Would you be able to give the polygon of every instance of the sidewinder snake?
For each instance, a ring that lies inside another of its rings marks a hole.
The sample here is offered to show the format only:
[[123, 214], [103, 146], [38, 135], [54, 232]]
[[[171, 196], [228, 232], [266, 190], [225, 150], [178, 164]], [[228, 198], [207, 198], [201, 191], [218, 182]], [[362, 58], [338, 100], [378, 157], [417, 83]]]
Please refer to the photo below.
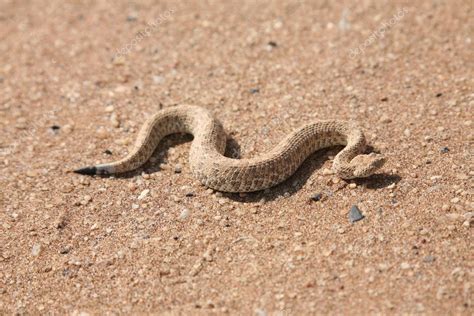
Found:
[[346, 179], [361, 178], [370, 176], [380, 169], [386, 160], [382, 155], [373, 153], [363, 154], [366, 144], [365, 138], [363, 133], [356, 123], [350, 121], [334, 120], [326, 120], [313, 122], [303, 126], [290, 134], [271, 150], [257, 157], [245, 159], [234, 159], [224, 156], [227, 138], [221, 123], [207, 110], [201, 107], [188, 105], [181, 105], [161, 110], [144, 123], [133, 148], [127, 156], [117, 161], [78, 169], [73, 171], [80, 174], [93, 175], [116, 174], [131, 171], [143, 165], [152, 155], [159, 142], [167, 135], [180, 132], [189, 133], [194, 136], [189, 155], [190, 168], [194, 176], [206, 186], [219, 191], [230, 192], [248, 192], [266, 189], [280, 183], [292, 175], [309, 155], [318, 150], [324, 148], [339, 145], [345, 146], [335, 157], [333, 163], [333, 170], [341, 178]]

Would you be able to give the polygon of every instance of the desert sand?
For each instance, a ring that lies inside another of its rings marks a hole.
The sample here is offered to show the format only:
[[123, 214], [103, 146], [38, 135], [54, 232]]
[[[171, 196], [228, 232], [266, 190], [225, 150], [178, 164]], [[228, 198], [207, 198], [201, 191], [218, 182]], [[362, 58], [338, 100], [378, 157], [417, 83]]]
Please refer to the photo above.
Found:
[[[123, 314], [231, 314], [235, 315], [380, 314], [473, 315], [473, 223], [472, 159], [474, 87], [473, 83], [473, 1], [191, 1], [46, 1], [0, 0], [0, 314], [57, 314], [80, 315]], [[372, 151], [383, 153], [389, 160], [378, 175], [365, 179], [344, 182], [331, 173], [331, 161], [341, 147], [314, 153], [290, 179], [272, 189], [248, 194], [225, 194], [206, 188], [193, 178], [187, 161], [192, 136], [174, 135], [164, 140], [148, 163], [135, 172], [115, 177], [87, 177], [68, 172], [73, 168], [119, 159], [127, 154], [142, 123], [157, 110], [181, 104], [195, 104], [211, 110], [224, 126], [229, 137], [227, 156], [252, 157], [271, 149], [289, 132], [315, 119], [355, 120], [363, 127]], [[349, 210], [356, 204], [364, 218], [352, 223]]]

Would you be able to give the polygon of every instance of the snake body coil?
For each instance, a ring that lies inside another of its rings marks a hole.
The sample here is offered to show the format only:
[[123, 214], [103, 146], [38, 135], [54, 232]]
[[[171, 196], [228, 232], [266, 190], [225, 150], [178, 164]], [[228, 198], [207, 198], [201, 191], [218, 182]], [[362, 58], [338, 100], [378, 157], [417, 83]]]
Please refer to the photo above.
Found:
[[221, 124], [214, 118], [208, 110], [197, 106], [183, 105], [162, 110], [149, 119], [143, 126], [133, 148], [127, 156], [119, 161], [78, 169], [73, 172], [90, 175], [122, 173], [133, 170], [144, 164], [152, 155], [159, 142], [167, 135], [180, 132], [190, 133], [194, 136], [189, 157], [190, 166], [194, 176], [205, 185], [218, 191], [233, 192], [248, 192], [262, 190], [273, 186], [283, 181], [292, 175], [309, 155], [319, 149], [337, 145], [345, 145], [344, 149], [338, 153], [334, 159], [333, 168], [336, 174], [343, 179], [367, 177], [373, 174], [384, 164], [385, 160], [383, 156], [373, 153], [366, 155], [362, 154], [365, 148], [365, 138], [360, 128], [353, 122], [334, 120], [319, 121], [308, 124], [300, 128], [289, 135], [270, 151], [255, 158], [243, 159], [233, 159], [224, 156], [226, 141], [226, 135]]

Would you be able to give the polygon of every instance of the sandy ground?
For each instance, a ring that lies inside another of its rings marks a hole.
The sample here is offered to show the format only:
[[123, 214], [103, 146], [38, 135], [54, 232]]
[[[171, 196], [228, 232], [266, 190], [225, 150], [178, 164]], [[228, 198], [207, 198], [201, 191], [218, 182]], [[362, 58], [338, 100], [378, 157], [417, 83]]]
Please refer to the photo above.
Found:
[[[77, 315], [109, 313], [234, 314], [395, 314], [404, 313], [473, 315], [472, 279], [474, 258], [472, 245], [473, 203], [472, 197], [473, 85], [473, 9], [471, 1], [317, 1], [230, 1], [181, 3], [158, 1], [48, 1], [0, 0], [0, 314], [62, 313]], [[177, 135], [162, 142], [151, 162], [136, 172], [117, 178], [93, 178], [67, 173], [68, 169], [125, 156], [142, 122], [158, 109], [184, 103], [198, 104], [213, 111], [233, 139], [228, 155], [250, 157], [273, 147], [287, 133], [311, 120], [333, 118], [357, 120], [363, 126], [371, 146], [389, 158], [381, 173], [367, 180], [343, 182], [330, 173], [331, 160], [339, 148], [314, 153], [290, 180], [268, 191], [245, 195], [223, 194], [202, 187], [192, 176], [187, 161], [191, 137]], [[354, 223], [348, 220], [350, 206], [357, 205], [366, 218]], [[310, 199], [320, 192], [321, 201]]]

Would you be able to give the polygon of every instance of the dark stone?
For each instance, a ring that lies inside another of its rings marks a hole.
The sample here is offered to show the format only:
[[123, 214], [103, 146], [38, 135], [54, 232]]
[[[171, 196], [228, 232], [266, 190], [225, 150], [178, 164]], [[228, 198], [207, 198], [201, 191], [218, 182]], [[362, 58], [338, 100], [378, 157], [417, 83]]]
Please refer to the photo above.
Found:
[[353, 205], [350, 210], [349, 213], [349, 219], [351, 223], [353, 223], [357, 221], [361, 220], [365, 217], [364, 216], [361, 212], [359, 208], [355, 205]]
[[53, 126], [50, 126], [51, 131], [55, 134], [57, 134], [60, 129], [60, 126], [56, 125], [51, 125]]
[[385, 97], [381, 98], [381, 101], [384, 102], [388, 101], [388, 97]]
[[252, 94], [260, 93], [259, 92], [261, 91], [257, 88], [253, 88], [248, 91]]
[[187, 197], [193, 197], [195, 195], [194, 192], [189, 192], [184, 195]]
[[60, 254], [68, 254], [70, 252], [70, 248], [69, 247], [65, 247], [60, 250]]
[[442, 147], [440, 150], [441, 153], [448, 153], [450, 151], [448, 147]]
[[108, 149], [107, 148], [104, 152], [104, 154], [108, 155], [112, 155], [112, 152]]
[[272, 47], [277, 47], [278, 46], [276, 42], [272, 41], [270, 41], [269, 40], [268, 45]]
[[313, 195], [312, 194], [311, 199], [313, 201], [320, 201], [322, 197], [322, 194], [321, 193], [317, 193]]
[[438, 98], [442, 96], [444, 94], [440, 93], [437, 93], [436, 96]]

